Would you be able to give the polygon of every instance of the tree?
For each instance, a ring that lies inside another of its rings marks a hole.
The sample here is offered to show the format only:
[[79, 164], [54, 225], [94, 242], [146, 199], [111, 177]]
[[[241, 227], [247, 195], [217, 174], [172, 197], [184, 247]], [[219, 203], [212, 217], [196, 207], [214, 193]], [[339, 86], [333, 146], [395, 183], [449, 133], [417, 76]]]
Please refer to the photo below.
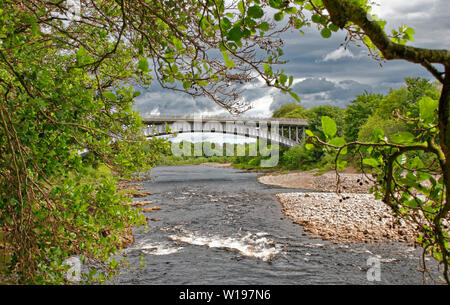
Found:
[[342, 137], [343, 133], [343, 128], [344, 124], [343, 123], [344, 109], [338, 107], [327, 105], [323, 105], [321, 106], [313, 107], [309, 109], [306, 113], [306, 117], [308, 120], [308, 126], [311, 131], [315, 133], [320, 135], [320, 137], [324, 139], [325, 137], [323, 133], [322, 122], [322, 117], [325, 116], [332, 118], [337, 124], [337, 135]]
[[[280, 108], [274, 111], [272, 117], [275, 118], [281, 118], [285, 117], [289, 114], [294, 112], [295, 110], [296, 114], [300, 114], [303, 119], [303, 114], [306, 110], [301, 106], [297, 104], [287, 104], [280, 107]], [[300, 116], [297, 117], [300, 118]]]
[[[92, 269], [100, 271], [100, 280], [118, 265], [111, 257], [120, 247], [120, 232], [131, 226], [143, 223], [143, 215], [123, 204], [124, 198], [116, 190], [114, 181], [106, 180], [89, 183], [85, 168], [103, 162], [117, 172], [128, 174], [146, 170], [155, 164], [158, 150], [164, 145], [156, 140], [149, 147], [140, 132], [141, 120], [133, 110], [133, 99], [138, 95], [130, 85], [147, 87], [154, 77], [165, 87], [183, 91], [195, 96], [204, 94], [231, 111], [238, 112], [245, 110], [248, 106], [239, 100], [238, 84], [255, 78], [253, 67], [264, 64], [250, 49], [257, 45], [262, 47], [276, 64], [281, 53], [279, 40], [268, 37], [251, 37], [249, 32], [239, 33], [225, 14], [226, 7], [223, 1], [206, 1], [82, 0], [74, 10], [66, 0], [5, 0], [0, 3], [0, 213], [1, 233], [5, 233], [7, 252], [11, 254], [9, 272], [16, 275], [19, 283], [65, 283], [64, 275], [67, 268], [63, 262], [69, 256], [80, 255], [94, 264]], [[266, 23], [253, 23], [252, 27], [266, 28]], [[277, 84], [282, 90], [289, 91], [288, 85]], [[85, 157], [79, 153], [86, 149], [91, 153]], [[263, 75], [269, 83], [275, 77]], [[248, 38], [244, 44], [239, 42], [242, 36]]]
[[[367, 1], [355, 1], [321, 0], [309, 1], [306, 5], [313, 13], [313, 21], [322, 25], [322, 36], [327, 37], [331, 34], [330, 29], [337, 28], [347, 31], [350, 40], [362, 41], [368, 48], [372, 54], [388, 60], [399, 59], [422, 65], [442, 84], [442, 90], [438, 101], [429, 97], [418, 100], [420, 111], [419, 116], [414, 117], [409, 114], [403, 115], [399, 112], [395, 113], [397, 117], [415, 126], [418, 136], [407, 133], [399, 133], [390, 141], [386, 141], [380, 131], [374, 132], [375, 143], [368, 144], [358, 143], [348, 143], [344, 145], [334, 145], [338, 152], [350, 145], [365, 146], [371, 148], [373, 158], [365, 159], [365, 163], [383, 169], [377, 176], [377, 186], [374, 191], [398, 214], [417, 223], [421, 231], [419, 239], [425, 250], [444, 264], [443, 277], [449, 284], [449, 265], [450, 261], [449, 244], [449, 233], [443, 229], [443, 223], [448, 217], [450, 206], [448, 199], [450, 192], [450, 50], [423, 49], [405, 45], [415, 31], [405, 26], [393, 32], [393, 37], [389, 37], [384, 30], [385, 23], [368, 14], [369, 6]], [[427, 167], [417, 158], [407, 159], [407, 152], [420, 151], [434, 155], [438, 161], [437, 171], [443, 176], [435, 178], [432, 174], [436, 172], [436, 167]], [[420, 182], [429, 180], [430, 188], [425, 188]], [[434, 64], [441, 64], [444, 70], [440, 71]], [[406, 170], [407, 177], [402, 177]], [[301, 4], [305, 1], [294, 1]], [[433, 117], [436, 110], [437, 118]]]
[[367, 121], [377, 108], [382, 96], [381, 94], [370, 94], [365, 91], [362, 95], [357, 95], [356, 99], [351, 101], [351, 104], [346, 107], [344, 118], [344, 125], [343, 129], [345, 137], [347, 141], [352, 141], [357, 140], [360, 129]]

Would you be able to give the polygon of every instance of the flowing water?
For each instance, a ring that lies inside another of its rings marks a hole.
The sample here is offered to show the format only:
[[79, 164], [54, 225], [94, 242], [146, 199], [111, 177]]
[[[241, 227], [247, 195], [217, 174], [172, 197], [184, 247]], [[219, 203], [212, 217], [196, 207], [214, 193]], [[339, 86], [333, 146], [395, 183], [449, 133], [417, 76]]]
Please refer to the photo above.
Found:
[[[153, 195], [141, 200], [152, 200], [154, 205], [162, 206], [162, 210], [145, 214], [149, 218], [158, 218], [158, 221], [150, 221], [148, 230], [135, 229], [135, 242], [123, 252], [132, 267], [123, 271], [114, 281], [119, 284], [264, 284], [422, 284], [422, 273], [418, 271], [420, 264], [420, 250], [402, 243], [352, 244], [337, 244], [309, 237], [300, 226], [283, 216], [280, 204], [273, 194], [295, 190], [276, 188], [260, 184], [256, 180], [258, 174], [234, 169], [208, 166], [165, 166], [152, 169], [151, 179], [142, 185]], [[380, 281], [368, 281], [367, 273], [373, 274], [370, 258], [380, 261]], [[140, 268], [140, 256], [146, 260], [145, 264]]]

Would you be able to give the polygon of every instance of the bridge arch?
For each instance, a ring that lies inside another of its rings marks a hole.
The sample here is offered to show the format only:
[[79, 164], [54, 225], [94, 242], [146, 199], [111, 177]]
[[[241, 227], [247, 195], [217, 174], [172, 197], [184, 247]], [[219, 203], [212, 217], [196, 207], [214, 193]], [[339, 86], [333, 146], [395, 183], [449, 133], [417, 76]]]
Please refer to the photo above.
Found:
[[[206, 118], [175, 116], [168, 117], [166, 116], [159, 116], [157, 117], [149, 117], [143, 118], [143, 123], [147, 126], [143, 128], [142, 134], [148, 137], [159, 136], [183, 133], [195, 133], [214, 132], [218, 133], [231, 134], [260, 139], [280, 144], [281, 146], [290, 147], [301, 145], [305, 136], [305, 130], [309, 123], [303, 119], [283, 119], [285, 118], [268, 119], [250, 118], [252, 119], [234, 118]], [[283, 133], [287, 130], [287, 136]], [[169, 131], [166, 127], [169, 127]]]

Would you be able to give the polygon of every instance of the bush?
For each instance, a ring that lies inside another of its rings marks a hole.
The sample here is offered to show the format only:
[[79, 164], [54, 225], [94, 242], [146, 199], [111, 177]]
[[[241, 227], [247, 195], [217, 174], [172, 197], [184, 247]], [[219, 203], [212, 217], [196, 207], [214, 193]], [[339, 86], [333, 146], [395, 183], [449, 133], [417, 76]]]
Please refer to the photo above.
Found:
[[389, 138], [394, 134], [401, 131], [408, 131], [408, 127], [406, 123], [400, 121], [396, 121], [382, 118], [376, 115], [369, 118], [368, 120], [361, 128], [358, 135], [358, 140], [364, 142], [369, 142], [373, 141], [372, 135], [372, 131], [378, 129], [383, 130], [385, 135]]
[[281, 165], [286, 168], [291, 170], [296, 169], [303, 169], [301, 170], [310, 169], [316, 167], [320, 164], [323, 153], [321, 149], [316, 149], [308, 150], [303, 146], [297, 146], [289, 148], [289, 150], [285, 151], [281, 158]]

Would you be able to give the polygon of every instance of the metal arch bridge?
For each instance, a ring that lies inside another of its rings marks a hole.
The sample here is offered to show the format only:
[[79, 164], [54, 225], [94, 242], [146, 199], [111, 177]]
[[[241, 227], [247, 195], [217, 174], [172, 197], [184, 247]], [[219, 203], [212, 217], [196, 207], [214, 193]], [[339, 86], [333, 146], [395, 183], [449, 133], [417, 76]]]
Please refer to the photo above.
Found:
[[[181, 115], [172, 115], [170, 116], [156, 116], [146, 117], [142, 119], [144, 126], [142, 133], [147, 137], [184, 133], [193, 133], [210, 132], [227, 134], [231, 134], [260, 139], [280, 144], [281, 146], [290, 147], [301, 145], [305, 137], [305, 130], [309, 124], [306, 119], [282, 118], [244, 118], [222, 117], [188, 117]], [[169, 130], [165, 127], [169, 127]]]

